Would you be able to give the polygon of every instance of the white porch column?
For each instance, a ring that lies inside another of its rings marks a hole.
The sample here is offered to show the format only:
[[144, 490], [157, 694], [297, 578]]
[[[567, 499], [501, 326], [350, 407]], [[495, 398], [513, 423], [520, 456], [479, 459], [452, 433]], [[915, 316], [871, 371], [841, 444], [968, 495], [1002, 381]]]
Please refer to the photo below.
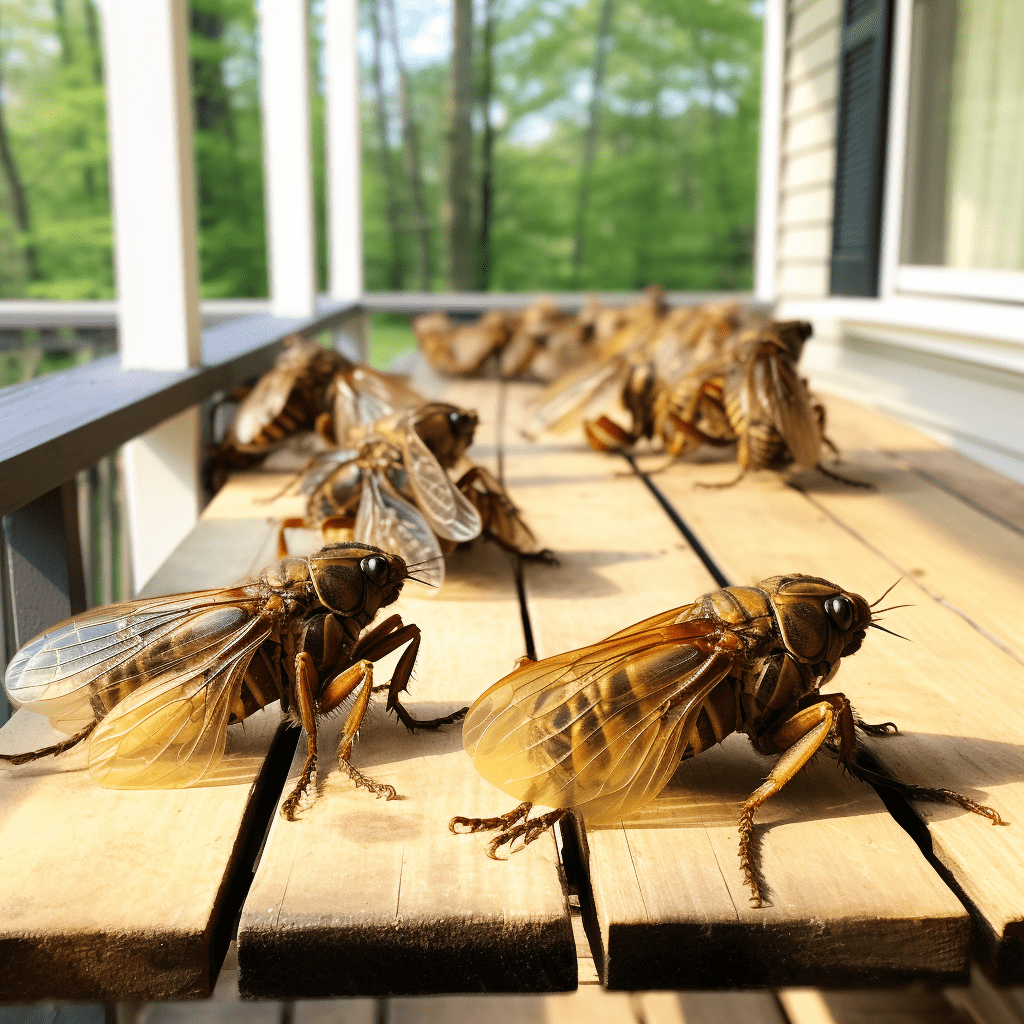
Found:
[[272, 313], [282, 316], [309, 316], [315, 312], [317, 287], [315, 257], [312, 158], [310, 136], [308, 8], [304, 0], [260, 0], [261, 65], [261, 96], [269, 279]]
[[765, 0], [764, 27], [760, 153], [759, 158], [758, 203], [754, 268], [754, 293], [757, 300], [774, 303], [775, 295], [779, 170], [782, 127], [782, 108], [785, 47], [785, 0]]
[[[199, 365], [202, 360], [191, 107], [188, 65], [188, 9], [186, 0], [102, 0], [118, 308], [119, 346], [125, 368], [176, 369]], [[198, 408], [185, 411], [125, 446], [126, 490], [135, 588], [140, 588], [197, 520], [201, 496], [198, 473], [200, 429]]]
[[[325, 27], [325, 86], [327, 179], [327, 212], [329, 291], [332, 298], [343, 300], [360, 299], [363, 292], [363, 269], [361, 199], [360, 82], [357, 42], [358, 10], [356, 0], [326, 0], [324, 11]], [[335, 344], [364, 361], [367, 354], [366, 315], [359, 313], [335, 332]]]

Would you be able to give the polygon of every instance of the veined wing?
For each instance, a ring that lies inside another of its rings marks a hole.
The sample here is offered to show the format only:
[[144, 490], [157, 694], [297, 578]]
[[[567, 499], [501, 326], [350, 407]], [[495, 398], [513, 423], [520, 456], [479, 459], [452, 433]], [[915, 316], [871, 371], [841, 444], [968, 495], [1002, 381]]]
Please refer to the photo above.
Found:
[[480, 534], [482, 527], [480, 515], [472, 504], [455, 486], [444, 469], [416, 431], [410, 428], [404, 432], [403, 453], [410, 483], [424, 517], [437, 536], [460, 543], [471, 540]]
[[255, 619], [258, 599], [251, 588], [244, 586], [122, 603], [93, 610], [64, 621], [31, 641], [14, 656], [6, 672], [5, 686], [14, 703], [49, 718], [55, 727], [74, 731], [113, 705], [122, 696], [143, 684], [156, 666], [166, 670], [187, 661], [198, 650], [220, 643], [234, 632], [241, 620]]
[[358, 450], [339, 450], [322, 453], [318, 455], [301, 480], [300, 492], [304, 494], [312, 494], [341, 466], [358, 458], [359, 454]]
[[703, 701], [732, 668], [734, 654], [717, 647], [710, 625], [698, 620], [628, 634], [519, 668], [485, 692], [467, 713], [463, 742], [481, 776], [515, 798], [555, 807], [578, 806], [591, 821], [624, 814], [654, 796], [669, 778], [696, 723]]
[[783, 438], [795, 462], [803, 468], [814, 468], [820, 459], [821, 438], [819, 425], [812, 408], [808, 391], [798, 376], [791, 362], [778, 356], [773, 350], [769, 355], [755, 359], [750, 369], [752, 386], [762, 407], [770, 412], [772, 422]]
[[353, 533], [354, 539], [401, 555], [408, 565], [422, 566], [415, 570], [417, 577], [437, 587], [443, 583], [445, 571], [444, 560], [436, 536], [418, 509], [401, 498], [373, 472], [365, 477]]
[[[235, 629], [225, 631], [225, 609], [210, 609], [191, 619], [189, 630], [202, 640], [189, 657], [153, 667], [145, 683], [127, 694], [99, 724], [89, 739], [89, 770], [94, 780], [103, 787], [121, 789], [178, 788], [196, 784], [219, 762], [223, 754], [231, 712], [253, 653], [272, 631], [269, 622], [243, 613], [235, 616]], [[208, 642], [208, 636], [216, 636], [216, 642]]]
[[275, 366], [259, 380], [251, 393], [240, 403], [230, 430], [238, 442], [244, 445], [253, 443], [259, 436], [263, 428], [283, 412], [298, 378], [298, 369]]
[[588, 406], [620, 389], [629, 375], [629, 366], [625, 360], [613, 359], [596, 367], [590, 364], [557, 381], [543, 392], [538, 403], [533, 408], [522, 432], [529, 439], [534, 440], [545, 431], [564, 433], [581, 423]]

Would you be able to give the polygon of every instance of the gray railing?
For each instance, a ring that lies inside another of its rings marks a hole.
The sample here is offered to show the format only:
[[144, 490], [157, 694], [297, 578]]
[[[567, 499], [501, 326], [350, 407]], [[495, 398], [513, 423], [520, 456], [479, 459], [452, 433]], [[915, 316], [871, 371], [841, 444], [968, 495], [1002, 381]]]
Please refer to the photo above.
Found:
[[[0, 599], [4, 635], [0, 648], [0, 662], [42, 628], [85, 608], [131, 597], [130, 559], [119, 447], [171, 416], [233, 388], [267, 369], [288, 334], [298, 331], [309, 335], [334, 328], [369, 311], [413, 315], [438, 308], [462, 316], [497, 308], [523, 308], [537, 296], [519, 293], [376, 293], [347, 305], [323, 299], [314, 318], [292, 319], [270, 316], [263, 300], [223, 300], [204, 303], [203, 366], [185, 371], [124, 370], [116, 353], [99, 357], [78, 366], [0, 390], [0, 513], [3, 517]], [[117, 306], [112, 302], [45, 302], [0, 300], [0, 347], [16, 335], [34, 331], [36, 339], [57, 338], [65, 348], [75, 336], [94, 346], [99, 337], [113, 345]], [[671, 293], [665, 297], [674, 306], [721, 300], [752, 302], [750, 294]], [[582, 307], [587, 293], [555, 293], [550, 297], [567, 312]], [[599, 293], [604, 303], [623, 305], [635, 301], [636, 293]], [[0, 724], [7, 718], [7, 705], [0, 692]]]

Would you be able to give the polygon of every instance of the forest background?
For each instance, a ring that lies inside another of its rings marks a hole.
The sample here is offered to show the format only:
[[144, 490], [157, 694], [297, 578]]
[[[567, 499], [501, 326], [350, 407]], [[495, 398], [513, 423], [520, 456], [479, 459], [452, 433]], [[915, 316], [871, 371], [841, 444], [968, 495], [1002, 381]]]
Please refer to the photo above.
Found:
[[[655, 281], [678, 291], [750, 289], [755, 216], [763, 2], [745, 0], [359, 0], [365, 290], [630, 290]], [[92, 0], [0, 0], [0, 298], [90, 299], [114, 295], [103, 71], [97, 8]], [[205, 297], [259, 297], [267, 294], [259, 91], [258, 31], [254, 0], [192, 0], [190, 40], [202, 286]], [[319, 271], [326, 281], [321, 1], [311, 2], [312, 121]]]

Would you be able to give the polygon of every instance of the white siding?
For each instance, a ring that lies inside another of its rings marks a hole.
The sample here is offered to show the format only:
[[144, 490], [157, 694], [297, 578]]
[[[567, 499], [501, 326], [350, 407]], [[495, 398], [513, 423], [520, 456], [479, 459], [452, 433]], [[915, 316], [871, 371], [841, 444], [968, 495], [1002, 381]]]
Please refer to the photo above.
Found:
[[[775, 288], [778, 316], [811, 319], [816, 335], [804, 354], [803, 369], [818, 387], [843, 393], [889, 412], [928, 431], [964, 453], [1018, 480], [1024, 480], [1024, 433], [1020, 429], [1020, 411], [1024, 406], [1024, 332], [1010, 306], [987, 305], [993, 338], [973, 337], [975, 317], [986, 315], [985, 304], [963, 304], [962, 315], [943, 319], [939, 307], [953, 304], [920, 300], [915, 307], [895, 293], [873, 301], [829, 298], [830, 257], [834, 195], [836, 110], [842, 0], [784, 0], [786, 13], [782, 84], [782, 121], [778, 149], [778, 195], [774, 212]], [[906, 47], [896, 46], [897, 101], [905, 82]], [[895, 111], [889, 158], [902, 152], [902, 119]], [[896, 0], [904, 18], [909, 0]], [[993, 363], [993, 351], [1009, 355]]]

